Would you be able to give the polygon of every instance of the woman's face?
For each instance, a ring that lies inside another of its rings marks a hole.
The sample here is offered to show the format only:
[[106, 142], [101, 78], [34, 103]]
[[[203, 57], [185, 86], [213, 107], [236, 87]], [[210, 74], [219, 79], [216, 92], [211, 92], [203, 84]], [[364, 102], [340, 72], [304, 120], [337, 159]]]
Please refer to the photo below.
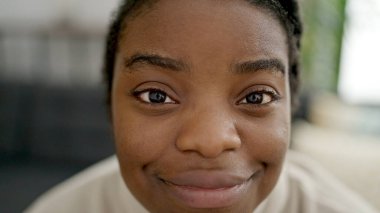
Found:
[[285, 33], [279, 22], [265, 10], [259, 9], [243, 1], [187, 0], [160, 0], [139, 12], [137, 16], [129, 19], [120, 41], [114, 73], [112, 96], [112, 117], [117, 153], [123, 178], [132, 193], [151, 212], [238, 212], [251, 212], [272, 190], [279, 176], [289, 141], [290, 127], [290, 98], [288, 80], [288, 51]]

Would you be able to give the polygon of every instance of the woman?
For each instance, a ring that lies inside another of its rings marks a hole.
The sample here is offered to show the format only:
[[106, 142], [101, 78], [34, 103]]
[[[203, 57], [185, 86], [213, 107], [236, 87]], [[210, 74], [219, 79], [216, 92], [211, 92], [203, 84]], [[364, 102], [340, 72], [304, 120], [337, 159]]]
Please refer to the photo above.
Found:
[[304, 159], [291, 152], [283, 170], [283, 166], [290, 140], [291, 112], [294, 107], [298, 81], [298, 55], [301, 32], [297, 3], [293, 1], [263, 0], [141, 0], [127, 2], [122, 5], [109, 32], [106, 51], [105, 74], [109, 88], [108, 92], [119, 170], [112, 159], [81, 174], [43, 198], [29, 212], [234, 212], [371, 212], [369, 208], [346, 189], [325, 179], [317, 167], [310, 169], [308, 164], [303, 164]]

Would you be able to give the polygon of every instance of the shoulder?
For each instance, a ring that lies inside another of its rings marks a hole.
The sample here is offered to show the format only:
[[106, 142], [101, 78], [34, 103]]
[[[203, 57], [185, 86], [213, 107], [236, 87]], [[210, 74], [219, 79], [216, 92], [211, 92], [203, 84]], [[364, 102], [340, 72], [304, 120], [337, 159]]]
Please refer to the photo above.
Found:
[[58, 213], [69, 212], [75, 213], [78, 212], [90, 212], [94, 213], [107, 212], [113, 213], [120, 212], [139, 212], [144, 213], [146, 212], [138, 203], [129, 192], [121, 177], [116, 157], [113, 156], [98, 163], [58, 185], [44, 194], [33, 203], [25, 212], [28, 213], [43, 213], [54, 212]]
[[289, 151], [284, 167], [282, 175], [276, 187], [261, 207], [260, 212], [274, 212], [274, 207], [276, 212], [294, 212], [313, 213], [322, 212], [327, 213], [360, 212], [373, 213], [378, 212], [373, 208], [359, 196], [344, 185], [313, 160], [302, 154], [293, 151]]

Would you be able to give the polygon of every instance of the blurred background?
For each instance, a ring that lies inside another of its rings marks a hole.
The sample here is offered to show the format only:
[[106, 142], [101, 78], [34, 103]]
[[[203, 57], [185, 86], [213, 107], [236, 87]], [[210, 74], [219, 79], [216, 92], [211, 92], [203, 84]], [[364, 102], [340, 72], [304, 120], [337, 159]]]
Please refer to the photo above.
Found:
[[[100, 71], [102, 64], [104, 36], [113, 11], [121, 0], [0, 0], [0, 212], [20, 212], [44, 191], [86, 167], [114, 153], [104, 98], [105, 93]], [[300, 108], [294, 121], [292, 148], [303, 152], [317, 160], [352, 189], [356, 191], [380, 210], [380, 72], [378, 63], [380, 44], [380, 0], [300, 0], [305, 28], [302, 53], [302, 87]]]

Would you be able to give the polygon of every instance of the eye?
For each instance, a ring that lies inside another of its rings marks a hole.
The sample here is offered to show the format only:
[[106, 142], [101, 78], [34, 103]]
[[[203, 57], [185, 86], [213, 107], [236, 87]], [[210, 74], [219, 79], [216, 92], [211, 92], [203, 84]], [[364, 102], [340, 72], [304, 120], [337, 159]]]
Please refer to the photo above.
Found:
[[259, 90], [261, 91], [256, 91], [252, 92], [247, 95], [242, 99], [239, 102], [239, 104], [247, 104], [262, 105], [270, 103], [279, 99], [279, 95], [274, 91], [268, 90]]
[[137, 91], [132, 94], [141, 101], [146, 103], [155, 104], [175, 104], [176, 102], [171, 98], [167, 95], [167, 93], [161, 90], [157, 89], [148, 89], [141, 91]]

